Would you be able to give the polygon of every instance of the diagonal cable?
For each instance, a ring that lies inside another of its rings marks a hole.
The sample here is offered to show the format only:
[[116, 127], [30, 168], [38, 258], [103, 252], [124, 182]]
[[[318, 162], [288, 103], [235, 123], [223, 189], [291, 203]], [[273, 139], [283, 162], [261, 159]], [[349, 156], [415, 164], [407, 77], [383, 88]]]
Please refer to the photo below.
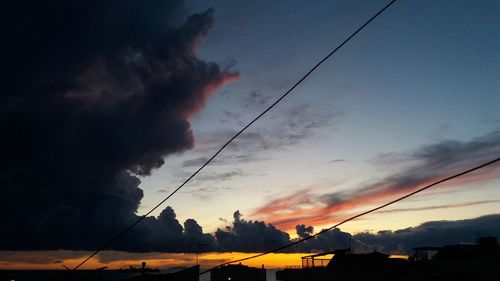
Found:
[[112, 244], [123, 236], [127, 232], [134, 227], [169, 199], [190, 181], [221, 153], [225, 148], [259, 119], [267, 113], [279, 103], [307, 78], [322, 64], [332, 56], [361, 31], [377, 17], [393, 4], [397, 0], [392, 0], [369, 19], [321, 60], [317, 63], [282, 95], [278, 99], [252, 120], [226, 142], [201, 166], [182, 183], [165, 198], [156, 205], [149, 211], [119, 233], [114, 236], [95, 251], [88, 257], [75, 267], [73, 270], [76, 270], [101, 251], [107, 248]]
[[358, 218], [379, 210], [415, 195], [428, 189], [440, 184], [465, 175], [474, 171], [478, 170], [496, 163], [500, 161], [500, 156], [498, 158], [453, 175], [434, 182], [402, 196], [398, 198], [373, 208], [363, 212], [350, 217], [332, 226], [310, 236], [306, 237], [285, 245], [268, 251], [243, 258], [226, 262], [204, 271], [200, 272], [199, 275], [204, 274], [209, 272], [219, 267], [230, 264], [244, 261], [257, 258], [263, 256], [283, 250], [304, 242], [315, 237], [323, 234], [348, 222], [354, 220]]

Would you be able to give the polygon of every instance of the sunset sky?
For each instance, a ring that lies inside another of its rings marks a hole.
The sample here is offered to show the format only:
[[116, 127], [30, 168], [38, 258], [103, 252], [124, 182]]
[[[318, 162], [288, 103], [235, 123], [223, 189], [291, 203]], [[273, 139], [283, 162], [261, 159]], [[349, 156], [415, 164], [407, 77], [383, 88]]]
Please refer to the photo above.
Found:
[[[499, 120], [500, 90], [500, 40], [497, 36], [500, 6], [494, 0], [475, 3], [468, 1], [446, 2], [402, 1], [397, 3], [323, 66], [288, 98], [240, 138], [192, 183], [167, 204], [174, 208], [179, 217], [197, 219], [208, 231], [224, 225], [218, 218], [230, 219], [233, 212], [238, 209], [247, 219], [264, 219], [290, 231], [298, 223], [320, 226], [333, 224], [335, 217], [355, 212], [351, 203], [361, 210], [368, 207], [367, 203], [380, 203], [418, 185], [495, 157], [500, 151]], [[217, 91], [204, 110], [190, 119], [195, 137], [195, 148], [185, 153], [168, 157], [165, 165], [141, 181], [145, 194], [139, 211], [144, 212], [193, 171], [235, 131], [266, 107], [310, 67], [383, 5], [385, 1], [318, 1], [313, 4], [303, 2], [245, 3], [234, 1], [192, 1], [185, 4], [194, 11], [215, 8], [216, 23], [198, 56], [218, 62], [233, 64], [242, 77]], [[445, 207], [419, 211], [376, 214], [344, 227], [352, 231], [390, 229], [412, 226], [430, 219], [449, 220], [474, 217], [498, 212], [500, 196], [498, 171], [458, 180], [393, 208]], [[340, 195], [345, 203], [328, 205], [328, 196]], [[474, 147], [474, 142], [491, 143], [485, 148]], [[415, 178], [405, 184], [403, 180], [408, 177]], [[280, 222], [292, 218], [293, 223]]]
[[[2, 30], [7, 43], [2, 48], [3, 62], [0, 91], [1, 126], [4, 136], [0, 142], [3, 162], [0, 168], [0, 184], [5, 195], [0, 198], [0, 212], [6, 220], [0, 238], [0, 268], [60, 268], [60, 264], [76, 265], [79, 260], [161, 201], [209, 158], [228, 139], [272, 103], [314, 65], [389, 1], [376, 0], [294, 1], [178, 1], [120, 2], [110, 1], [90, 1], [72, 5], [62, 1], [32, 5], [9, 3], [2, 13], [9, 23]], [[241, 135], [202, 172], [126, 236], [88, 265], [87, 269], [104, 265], [115, 268], [148, 258], [155, 266], [182, 266], [194, 263], [194, 251], [206, 252], [199, 257], [204, 266], [266, 250], [321, 230], [347, 217], [393, 199], [432, 182], [500, 157], [500, 2], [492, 0], [478, 1], [398, 1], [324, 64], [281, 103]], [[439, 186], [386, 209], [350, 222], [325, 238], [290, 250], [299, 253], [343, 247], [353, 237], [354, 245], [363, 250], [375, 244], [390, 252], [410, 248], [416, 243], [445, 243], [472, 242], [478, 234], [500, 235], [500, 167], [499, 163]], [[281, 266], [300, 261], [299, 254], [288, 253], [254, 263]], [[403, 239], [400, 245], [389, 244], [394, 236]], [[432, 237], [451, 232], [446, 241]]]

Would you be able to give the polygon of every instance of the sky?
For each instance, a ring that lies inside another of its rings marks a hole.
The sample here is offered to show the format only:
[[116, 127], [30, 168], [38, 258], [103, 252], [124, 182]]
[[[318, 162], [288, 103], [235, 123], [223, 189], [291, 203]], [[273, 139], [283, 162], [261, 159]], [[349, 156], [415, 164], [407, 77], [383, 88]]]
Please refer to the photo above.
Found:
[[[205, 222], [204, 228], [215, 229], [221, 225], [217, 217], [228, 218], [236, 208], [250, 219], [279, 220], [262, 209], [297, 194], [297, 198], [288, 202], [291, 216], [296, 217], [293, 209], [300, 200], [311, 201], [300, 206], [313, 213], [324, 206], [315, 206], [322, 196], [361, 189], [382, 184], [392, 177], [426, 173], [428, 162], [455, 148], [467, 150], [467, 146], [482, 138], [491, 138], [493, 147], [483, 153], [498, 153], [499, 95], [499, 51], [497, 4], [492, 1], [474, 3], [459, 1], [451, 5], [445, 2], [403, 1], [397, 3], [324, 65], [280, 105], [251, 128], [209, 167], [170, 204], [178, 212]], [[164, 166], [142, 180], [145, 196], [139, 210], [146, 210], [158, 201], [156, 191], [167, 192], [177, 185], [233, 133], [273, 101], [314, 64], [383, 5], [384, 1], [330, 1], [311, 3], [247, 3], [220, 1], [193, 1], [186, 4], [194, 10], [203, 10], [212, 6], [216, 12], [216, 25], [199, 53], [200, 57], [223, 63], [233, 63], [241, 77], [218, 91], [203, 111], [191, 119], [197, 143], [193, 150], [168, 158]], [[381, 219], [391, 222], [380, 225], [374, 215], [362, 222], [345, 226], [355, 231], [385, 229], [411, 226], [425, 221], [431, 213], [434, 219], [457, 219], [498, 212], [497, 204], [493, 202], [440, 210], [422, 211], [410, 217], [406, 214], [384, 214]], [[474, 181], [473, 185], [455, 184], [452, 192], [431, 198], [422, 195], [401, 207], [453, 205], [499, 198], [497, 175], [491, 174], [486, 181]], [[443, 166], [457, 159], [442, 159], [443, 168], [434, 172], [436, 176], [487, 160], [489, 154], [473, 160], [467, 151], [452, 170]], [[330, 225], [336, 219], [327, 219], [318, 225]], [[436, 155], [422, 155], [434, 148]], [[300, 222], [307, 224], [307, 219], [297, 216]]]
[[[1, 71], [1, 128], [5, 135], [0, 141], [3, 160], [0, 167], [1, 211], [8, 231], [0, 233], [0, 264], [2, 268], [40, 267], [74, 263], [155, 206], [210, 157], [229, 138], [273, 102], [314, 65], [388, 2], [384, 1], [250, 1], [188, 1], [92, 1], [70, 4], [60, 0], [49, 3], [10, 3], [3, 12], [8, 24], [1, 29], [7, 43], [1, 47], [4, 64]], [[191, 262], [195, 251], [206, 252], [207, 260], [224, 260], [239, 254], [263, 251], [309, 235], [346, 218], [432, 182], [500, 156], [500, 37], [500, 4], [496, 1], [398, 1], [311, 75], [275, 108], [254, 124], [188, 184], [97, 259], [117, 266], [131, 261], [131, 251], [139, 256], [188, 255]], [[299, 253], [340, 248], [352, 242], [360, 250], [377, 249], [405, 255], [417, 243], [448, 243], [471, 242], [479, 235], [500, 235], [500, 166], [496, 164], [442, 185], [380, 211], [350, 222], [331, 234], [290, 250]], [[54, 257], [50, 264], [41, 262], [47, 256]], [[23, 255], [11, 254], [22, 249]]]

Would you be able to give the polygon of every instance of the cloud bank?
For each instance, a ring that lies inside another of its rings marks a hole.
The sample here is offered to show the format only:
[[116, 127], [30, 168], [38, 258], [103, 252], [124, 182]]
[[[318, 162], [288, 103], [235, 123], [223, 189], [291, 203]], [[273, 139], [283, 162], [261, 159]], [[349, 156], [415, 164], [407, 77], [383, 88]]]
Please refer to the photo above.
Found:
[[[417, 226], [393, 231], [385, 230], [374, 233], [365, 233], [351, 234], [338, 229], [334, 229], [323, 234], [312, 238], [285, 250], [285, 252], [322, 252], [351, 247], [354, 252], [369, 252], [376, 250], [390, 254], [404, 254], [408, 255], [412, 253], [412, 248], [420, 246], [438, 246], [463, 243], [474, 243], [479, 236], [491, 236], [500, 237], [500, 215], [496, 214], [471, 219], [452, 221], [430, 221]], [[234, 215], [234, 222], [225, 229], [219, 229], [216, 233], [216, 245], [218, 245], [218, 251], [229, 251], [254, 252], [265, 251], [285, 245], [298, 239], [290, 239], [288, 234], [278, 229], [271, 224], [267, 224], [261, 221], [249, 221], [241, 219], [241, 214], [237, 211]], [[299, 238], [306, 238], [315, 232], [313, 226], [296, 225], [296, 232]]]
[[[77, 249], [88, 250], [96, 248], [137, 218], [136, 212], [143, 195], [137, 175], [146, 175], [162, 165], [164, 156], [191, 148], [194, 141], [189, 118], [204, 107], [211, 93], [225, 83], [238, 78], [238, 74], [196, 57], [196, 52], [215, 21], [212, 10], [189, 16], [182, 24], [183, 2], [158, 0], [142, 1], [125, 0], [120, 2], [108, 0], [74, 2], [57, 1], [16, 1], [5, 4], [2, 10], [2, 32], [0, 90], [0, 128], [2, 135], [0, 146], [2, 157], [0, 169], [0, 213], [3, 219], [0, 237], [0, 249]], [[205, 242], [206, 238], [195, 221], [186, 221], [184, 228], [179, 226], [172, 209], [166, 208], [158, 218], [148, 218], [113, 248], [136, 251], [185, 249], [175, 243], [180, 239]]]
[[423, 246], [439, 246], [452, 244], [469, 243], [474, 243], [476, 239], [482, 236], [489, 236], [500, 237], [500, 215], [489, 215], [473, 219], [460, 220], [456, 221], [430, 221], [417, 226], [393, 231], [380, 231], [376, 234], [366, 233], [357, 234], [353, 236], [353, 246], [356, 251], [363, 252], [377, 250], [387, 253], [400, 254], [411, 254], [414, 247]]
[[[234, 213], [232, 222], [216, 231], [215, 235], [204, 233], [201, 227], [192, 219], [187, 219], [182, 226], [176, 218], [173, 210], [168, 206], [158, 218], [150, 217], [146, 224], [141, 224], [139, 229], [134, 229], [133, 233], [118, 243], [122, 243], [126, 241], [126, 245], [122, 244], [118, 248], [130, 252], [150, 253], [152, 258], [160, 252], [192, 253], [199, 252], [245, 252], [252, 253], [266, 251], [286, 245], [299, 239], [290, 239], [289, 234], [278, 229], [274, 226], [261, 221], [244, 220], [239, 210]], [[374, 233], [367, 232], [351, 234], [338, 229], [334, 229], [282, 251], [286, 253], [303, 253], [322, 252], [351, 247], [352, 251], [359, 253], [370, 252], [375, 250], [390, 254], [411, 254], [414, 247], [423, 246], [438, 246], [462, 243], [474, 243], [479, 236], [491, 236], [500, 237], [500, 215], [496, 214], [471, 219], [454, 221], [430, 221], [417, 226], [393, 231], [385, 230]], [[70, 258], [78, 258], [86, 256], [86, 252], [80, 251], [55, 251], [43, 256], [33, 252], [26, 254], [22, 251], [0, 251], [0, 262], [23, 262], [40, 264], [53, 263]], [[129, 260], [135, 258], [135, 253], [114, 252], [103, 252], [98, 260], [107, 261], [124, 259]], [[303, 225], [296, 225], [296, 233], [301, 239], [314, 234], [314, 227]], [[149, 232], [144, 227], [150, 227], [149, 234], [141, 239], [138, 234], [144, 235]], [[145, 245], [144, 239], [150, 241], [150, 245]], [[152, 241], [162, 241], [156, 245]]]

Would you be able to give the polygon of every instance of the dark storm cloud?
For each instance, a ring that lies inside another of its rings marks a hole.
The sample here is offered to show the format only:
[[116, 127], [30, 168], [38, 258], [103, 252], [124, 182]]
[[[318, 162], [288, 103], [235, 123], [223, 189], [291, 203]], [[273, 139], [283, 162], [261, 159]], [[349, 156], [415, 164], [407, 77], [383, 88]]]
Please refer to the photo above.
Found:
[[[163, 164], [163, 156], [191, 148], [193, 144], [193, 137], [188, 118], [203, 108], [211, 92], [238, 75], [211, 63], [197, 59], [195, 53], [203, 38], [214, 24], [212, 10], [189, 16], [185, 22], [179, 25], [184, 9], [180, 1], [104, 1], [12, 1], [2, 6], [2, 31], [0, 91], [1, 132], [0, 145], [2, 157], [0, 172], [2, 229], [9, 229], [0, 233], [0, 249], [94, 249], [137, 218], [135, 213], [143, 196], [137, 175], [146, 175]], [[173, 215], [167, 208], [158, 218], [149, 218], [114, 248], [138, 251], [180, 249], [175, 243], [184, 233]]]
[[351, 244], [351, 234], [347, 233], [335, 228], [321, 235], [317, 236], [305, 241], [302, 243], [295, 246], [294, 251], [299, 252], [322, 252], [331, 251], [337, 249], [341, 249], [348, 248]]
[[[296, 239], [290, 239], [289, 234], [278, 229], [274, 225], [265, 223], [264, 221], [255, 221], [242, 219], [241, 213], [237, 210], [233, 216], [233, 220], [232, 224], [227, 226], [223, 229], [218, 229], [215, 234], [218, 251], [262, 252], [274, 249], [296, 241]], [[284, 252], [308, 252], [329, 251], [335, 249], [344, 248], [348, 247], [351, 239], [351, 234], [335, 229], [318, 236], [314, 237], [304, 242], [284, 250]], [[296, 229], [300, 239], [310, 236], [313, 232], [313, 226], [297, 225]]]
[[[472, 219], [453, 221], [430, 221], [414, 227], [392, 231], [380, 231], [376, 234], [370, 233], [360, 233], [353, 235], [336, 228], [298, 244], [286, 250], [286, 252], [322, 252], [351, 247], [354, 252], [369, 252], [375, 250], [390, 254], [411, 254], [414, 247], [423, 246], [438, 246], [461, 243], [473, 243], [478, 236], [491, 236], [500, 237], [500, 215], [490, 215]], [[239, 251], [246, 252], [265, 251], [282, 246], [297, 240], [288, 238], [288, 234], [277, 229], [271, 224], [260, 221], [248, 221], [241, 218], [241, 214], [237, 210], [232, 225], [217, 231], [216, 235], [219, 251]], [[296, 231], [300, 238], [304, 238], [314, 233], [312, 226], [296, 225]], [[251, 245], [259, 245], [254, 247]]]
[[240, 212], [236, 211], [233, 216], [234, 220], [233, 221], [232, 226], [227, 226], [226, 229], [218, 229], [215, 234], [220, 251], [232, 251], [249, 252], [266, 251], [286, 244], [290, 242], [290, 239], [288, 234], [275, 228], [274, 226], [261, 221], [243, 220]]
[[299, 224], [301, 225], [296, 225], [296, 227], [295, 227], [297, 235], [301, 238], [305, 238], [310, 236], [313, 232], [314, 228], [311, 226], [307, 226], [307, 227], [303, 224]]
[[353, 244], [354, 250], [359, 252], [377, 250], [387, 253], [411, 254], [414, 247], [423, 246], [440, 246], [449, 244], [468, 243], [473, 243], [480, 236], [489, 236], [500, 237], [500, 215], [489, 215], [473, 219], [453, 221], [432, 221], [424, 223], [418, 226], [394, 231], [381, 231], [376, 234], [364, 233], [357, 234], [353, 236]]

